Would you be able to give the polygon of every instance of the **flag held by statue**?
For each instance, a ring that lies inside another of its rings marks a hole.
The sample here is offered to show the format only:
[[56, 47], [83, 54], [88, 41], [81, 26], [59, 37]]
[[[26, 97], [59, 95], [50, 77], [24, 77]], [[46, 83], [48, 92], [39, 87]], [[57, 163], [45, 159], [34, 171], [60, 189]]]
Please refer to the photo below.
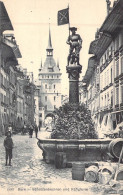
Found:
[[70, 23], [69, 22], [69, 8], [68, 8], [58, 11], [58, 25], [62, 25]]

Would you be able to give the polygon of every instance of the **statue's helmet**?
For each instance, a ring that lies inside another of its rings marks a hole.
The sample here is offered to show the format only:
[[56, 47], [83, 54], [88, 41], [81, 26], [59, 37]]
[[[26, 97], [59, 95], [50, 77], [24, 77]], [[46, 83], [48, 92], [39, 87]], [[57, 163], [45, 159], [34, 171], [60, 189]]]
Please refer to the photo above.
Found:
[[70, 27], [69, 30], [72, 31], [77, 31], [77, 28], [75, 27]]

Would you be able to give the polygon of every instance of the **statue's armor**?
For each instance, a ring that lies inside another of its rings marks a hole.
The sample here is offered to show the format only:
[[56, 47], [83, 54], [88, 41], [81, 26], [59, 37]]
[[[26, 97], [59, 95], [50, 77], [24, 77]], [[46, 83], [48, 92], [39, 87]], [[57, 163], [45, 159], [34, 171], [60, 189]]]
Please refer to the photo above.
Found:
[[80, 40], [81, 40], [79, 35], [77, 34], [73, 35], [70, 35], [69, 40], [72, 46], [75, 47], [80, 45], [81, 44], [77, 41]]

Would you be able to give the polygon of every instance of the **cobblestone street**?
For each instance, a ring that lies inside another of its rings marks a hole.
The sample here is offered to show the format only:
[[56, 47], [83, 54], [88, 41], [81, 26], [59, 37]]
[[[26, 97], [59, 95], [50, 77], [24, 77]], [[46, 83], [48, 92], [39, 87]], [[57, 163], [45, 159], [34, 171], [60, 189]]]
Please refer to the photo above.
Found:
[[42, 192], [43, 195], [45, 191], [50, 191], [49, 194], [51, 194], [55, 192], [61, 193], [66, 192], [74, 194], [78, 193], [85, 194], [95, 194], [100, 191], [101, 187], [99, 184], [90, 183], [79, 181], [72, 180], [71, 169], [72, 168], [61, 169], [57, 169], [53, 166], [55, 165], [47, 164], [45, 163], [42, 158], [42, 153], [40, 149], [38, 148], [37, 144], [37, 140], [33, 134], [33, 138], [29, 138], [29, 136], [27, 135], [14, 135], [12, 136], [14, 144], [13, 155], [12, 165], [11, 167], [7, 166], [5, 166], [5, 152], [3, 144], [4, 137], [0, 137], [0, 148], [1, 146], [0, 154], [1, 158], [0, 169], [0, 184], [1, 190], [10, 191], [12, 195], [16, 190], [20, 193], [24, 191], [25, 192], [26, 190], [26, 194]]

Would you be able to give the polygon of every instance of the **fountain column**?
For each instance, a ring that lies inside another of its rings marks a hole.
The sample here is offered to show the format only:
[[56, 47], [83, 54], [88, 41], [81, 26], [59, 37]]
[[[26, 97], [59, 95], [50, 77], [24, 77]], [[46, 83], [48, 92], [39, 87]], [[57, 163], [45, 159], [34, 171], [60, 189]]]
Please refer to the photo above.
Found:
[[72, 103], [79, 103], [79, 76], [81, 72], [82, 68], [82, 67], [81, 65], [69, 64], [70, 65], [66, 66], [67, 74], [68, 72], [69, 84], [69, 102]]

